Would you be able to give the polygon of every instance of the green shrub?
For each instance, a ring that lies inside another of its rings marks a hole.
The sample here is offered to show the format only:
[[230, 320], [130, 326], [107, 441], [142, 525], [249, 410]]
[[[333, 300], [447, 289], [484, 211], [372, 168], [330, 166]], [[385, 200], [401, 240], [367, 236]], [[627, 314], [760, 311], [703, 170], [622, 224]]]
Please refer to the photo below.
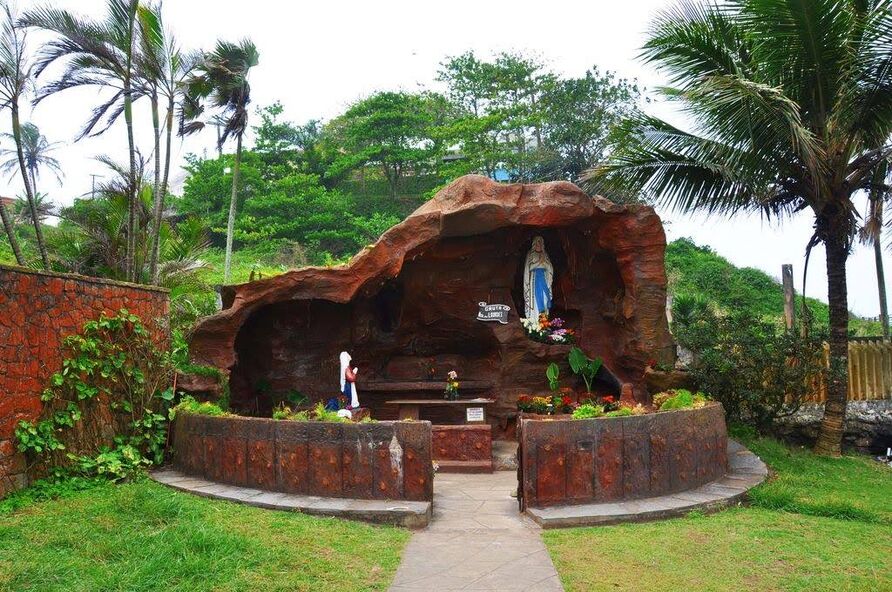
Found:
[[119, 481], [136, 477], [153, 463], [142, 455], [139, 450], [129, 445], [124, 444], [114, 448], [104, 447], [96, 457], [76, 456], [71, 457], [75, 464], [72, 466], [72, 470], [86, 476], [104, 477], [112, 481]]
[[675, 395], [671, 396], [662, 403], [659, 409], [663, 411], [688, 408], [692, 407], [694, 402], [693, 395], [689, 390], [683, 389], [679, 389]]
[[603, 416], [608, 417], [621, 417], [630, 416], [634, 414], [631, 408], [625, 407], [621, 407], [617, 409], [609, 412], [608, 412]]
[[600, 417], [604, 416], [604, 410], [603, 406], [591, 404], [582, 404], [572, 414], [572, 419], [588, 419]]
[[39, 502], [69, 497], [79, 492], [92, 489], [106, 483], [105, 478], [74, 476], [52, 477], [35, 481], [27, 488], [10, 494], [0, 501], [0, 515], [7, 514]]
[[313, 410], [313, 421], [330, 422], [349, 423], [350, 419], [338, 415], [338, 412], [326, 409], [323, 403], [319, 401]]
[[654, 397], [655, 402], [658, 400], [662, 401], [659, 406], [659, 411], [665, 411], [679, 409], [699, 408], [705, 405], [709, 399], [706, 395], [700, 392], [694, 393], [686, 389], [680, 389], [673, 391], [669, 391], [659, 394]]
[[231, 415], [218, 405], [214, 403], [206, 401], [202, 402], [197, 401], [194, 397], [188, 395], [183, 397], [179, 403], [171, 410], [171, 420], [178, 413], [189, 413], [198, 415], [219, 416]]
[[730, 422], [749, 424], [761, 432], [767, 431], [776, 419], [795, 413], [816, 382], [822, 380], [826, 371], [823, 360], [823, 335], [812, 330], [806, 338], [797, 331], [787, 331], [777, 324], [765, 321], [744, 311], [720, 312], [709, 306], [693, 305], [689, 299], [679, 299], [680, 308], [672, 329], [680, 344], [692, 352], [693, 358], [689, 366], [690, 375], [698, 387], [722, 403]]
[[290, 419], [293, 413], [292, 409], [289, 407], [284, 405], [280, 405], [273, 409], [272, 416], [273, 420], [285, 420]]

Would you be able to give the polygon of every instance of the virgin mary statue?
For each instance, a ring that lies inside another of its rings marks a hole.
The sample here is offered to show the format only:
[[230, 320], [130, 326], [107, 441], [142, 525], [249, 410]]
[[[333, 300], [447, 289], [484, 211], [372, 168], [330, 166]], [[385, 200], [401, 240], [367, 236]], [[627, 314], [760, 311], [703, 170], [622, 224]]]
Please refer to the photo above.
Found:
[[552, 296], [553, 266], [545, 250], [544, 241], [540, 235], [533, 238], [531, 248], [526, 257], [524, 272], [524, 288], [525, 314], [527, 319], [538, 319], [541, 313], [548, 313], [552, 305]]
[[360, 407], [356, 385], [356, 375], [359, 369], [349, 367], [352, 359], [348, 352], [344, 351], [339, 355], [340, 363], [340, 379], [341, 393], [349, 402], [349, 408], [354, 409]]

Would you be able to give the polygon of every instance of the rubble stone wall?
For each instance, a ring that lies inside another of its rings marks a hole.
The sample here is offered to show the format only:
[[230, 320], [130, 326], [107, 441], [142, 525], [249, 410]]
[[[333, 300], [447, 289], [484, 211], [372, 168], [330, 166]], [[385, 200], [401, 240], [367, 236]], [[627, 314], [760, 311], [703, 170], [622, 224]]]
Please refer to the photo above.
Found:
[[52, 374], [60, 370], [63, 357], [62, 344], [65, 337], [80, 332], [86, 322], [98, 318], [102, 313], [114, 314], [123, 308], [141, 317], [145, 325], [156, 334], [159, 341], [167, 342], [168, 328], [169, 296], [167, 290], [66, 274], [45, 273], [18, 267], [0, 266], [0, 497], [27, 484], [26, 458], [15, 449], [14, 429], [21, 420], [33, 421], [39, 417], [43, 408], [40, 396]]

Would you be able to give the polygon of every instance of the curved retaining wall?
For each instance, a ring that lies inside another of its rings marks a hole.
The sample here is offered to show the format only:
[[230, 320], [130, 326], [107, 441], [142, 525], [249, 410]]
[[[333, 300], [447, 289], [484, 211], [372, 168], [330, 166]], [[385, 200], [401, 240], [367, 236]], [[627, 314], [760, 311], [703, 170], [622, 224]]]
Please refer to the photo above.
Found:
[[557, 505], [610, 502], [665, 495], [689, 490], [721, 478], [728, 471], [727, 435], [723, 409], [719, 403], [713, 403], [703, 408], [625, 417], [584, 420], [565, 419], [548, 421], [523, 419], [520, 432], [519, 475], [523, 507], [544, 507]]
[[309, 495], [340, 498], [433, 501], [433, 467], [431, 453], [431, 424], [427, 422], [334, 423], [285, 421], [235, 416], [215, 417], [179, 413], [174, 422], [175, 466], [182, 472], [218, 482], [266, 490]]

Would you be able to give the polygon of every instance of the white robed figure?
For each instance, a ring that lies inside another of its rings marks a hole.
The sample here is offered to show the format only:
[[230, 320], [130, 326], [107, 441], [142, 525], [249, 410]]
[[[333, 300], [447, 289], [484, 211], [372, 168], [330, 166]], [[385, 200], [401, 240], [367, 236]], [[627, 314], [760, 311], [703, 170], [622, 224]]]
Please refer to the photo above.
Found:
[[358, 369], [349, 367], [352, 359], [348, 352], [344, 351], [340, 353], [340, 382], [341, 392], [350, 402], [350, 408], [355, 409], [360, 406], [357, 389], [355, 383]]
[[552, 306], [552, 295], [553, 267], [545, 249], [544, 240], [540, 235], [533, 238], [531, 248], [526, 257], [524, 272], [524, 288], [525, 314], [527, 319], [537, 320], [541, 313], [548, 313]]

